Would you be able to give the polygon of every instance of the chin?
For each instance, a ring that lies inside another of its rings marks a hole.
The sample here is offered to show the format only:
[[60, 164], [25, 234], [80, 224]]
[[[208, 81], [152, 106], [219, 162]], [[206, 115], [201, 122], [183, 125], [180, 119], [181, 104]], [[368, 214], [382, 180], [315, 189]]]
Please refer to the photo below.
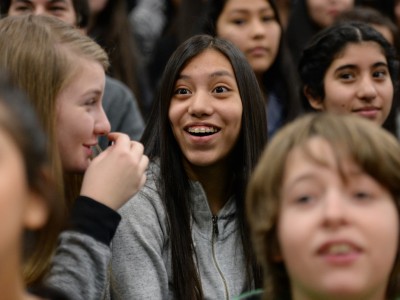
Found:
[[346, 280], [348, 281], [339, 281], [335, 283], [333, 282], [327, 287], [326, 292], [329, 295], [336, 295], [337, 300], [338, 299], [351, 299], [358, 298], [367, 291], [368, 291], [368, 287], [363, 285], [359, 282], [350, 282], [350, 280]]
[[85, 172], [89, 166], [89, 162], [85, 163], [83, 162], [79, 164], [71, 164], [69, 167], [65, 167], [64, 170], [69, 173], [80, 174], [86, 173]]

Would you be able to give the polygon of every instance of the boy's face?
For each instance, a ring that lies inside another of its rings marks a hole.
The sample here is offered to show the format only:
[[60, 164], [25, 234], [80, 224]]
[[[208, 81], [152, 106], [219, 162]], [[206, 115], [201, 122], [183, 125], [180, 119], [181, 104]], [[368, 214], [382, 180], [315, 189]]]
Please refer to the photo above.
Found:
[[58, 18], [71, 25], [76, 26], [77, 24], [77, 18], [76, 13], [73, 6], [72, 0], [12, 0], [9, 8], [8, 15], [13, 16], [21, 15], [25, 14], [44, 15], [53, 16]]
[[[286, 267], [291, 284], [293, 299], [362, 299], [366, 298], [383, 299], [398, 247], [399, 225], [399, 216], [392, 197], [388, 190], [367, 174], [349, 158], [343, 157], [336, 158], [329, 144], [323, 138], [311, 138], [307, 145], [311, 157], [300, 148], [295, 148], [289, 153], [284, 170], [278, 226], [278, 237], [282, 259]], [[344, 174], [339, 174], [337, 159], [341, 165]]]

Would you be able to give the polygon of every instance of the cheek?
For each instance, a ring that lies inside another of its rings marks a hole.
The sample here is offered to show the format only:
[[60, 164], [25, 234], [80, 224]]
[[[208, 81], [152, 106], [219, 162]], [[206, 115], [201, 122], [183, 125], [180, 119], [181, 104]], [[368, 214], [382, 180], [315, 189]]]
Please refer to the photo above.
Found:
[[[398, 250], [399, 236], [399, 217], [397, 213], [397, 210], [394, 205], [390, 205], [390, 209], [388, 209], [384, 212], [377, 209], [374, 211], [376, 216], [372, 215], [369, 219], [371, 221], [375, 218], [375, 222], [367, 222], [365, 225], [365, 232], [371, 234], [370, 239], [372, 244], [375, 248], [374, 254], [377, 267], [381, 266], [385, 266], [389, 269], [391, 269]], [[375, 224], [374, 228], [370, 228], [371, 224]], [[380, 218], [376, 217], [380, 214]]]
[[228, 25], [222, 25], [224, 24], [218, 25], [217, 23], [217, 28], [216, 33], [218, 37], [225, 39], [231, 42], [238, 48], [243, 52], [244, 52], [246, 44], [246, 38], [244, 37], [242, 32]]
[[320, 10], [322, 5], [317, 2], [319, 1], [311, 0], [306, 1], [307, 11], [310, 17], [312, 18], [316, 15], [317, 15]]
[[396, 4], [396, 5], [394, 9], [394, 12], [397, 19], [398, 23], [400, 22], [400, 3]]
[[179, 140], [179, 136], [180, 122], [182, 117], [184, 113], [182, 112], [186, 109], [182, 106], [184, 105], [179, 105], [176, 103], [171, 102], [171, 104], [168, 113], [169, 126], [170, 126], [172, 133], [177, 140]]
[[393, 100], [394, 94], [394, 88], [392, 82], [390, 81], [386, 87], [382, 89], [383, 96], [383, 100], [390, 106], [391, 106]]
[[231, 122], [236, 125], [236, 130], [238, 135], [239, 134], [241, 127], [242, 117], [243, 113], [243, 109], [242, 105], [241, 100], [238, 100], [239, 104], [238, 102], [235, 106], [233, 103], [232, 107], [236, 108], [234, 109], [233, 109], [229, 115], [231, 118], [230, 122]]
[[172, 128], [177, 125], [179, 118], [179, 111], [181, 110], [178, 105], [173, 102], [172, 101], [169, 109], [168, 114], [169, 123], [171, 124]]
[[275, 58], [279, 50], [281, 35], [281, 29], [278, 23], [274, 23], [276, 24], [273, 26], [269, 32], [271, 32], [270, 39], [270, 43], [271, 47], [274, 57], [273, 59], [275, 60]]
[[72, 10], [70, 13], [70, 14], [64, 17], [64, 21], [67, 23], [71, 25], [78, 25], [78, 21], [76, 17], [75, 18], [75, 14]]
[[324, 80], [324, 98], [323, 102], [327, 110], [332, 109], [339, 109], [343, 110], [350, 105], [353, 98], [353, 89], [344, 86], [328, 76]]
[[28, 192], [27, 185], [24, 179], [25, 177], [24, 170], [21, 164], [19, 167], [14, 165], [15, 170], [10, 170], [6, 174], [2, 174], [2, 179], [0, 185], [0, 218], [2, 221], [2, 232], [1, 236], [13, 234], [17, 231], [21, 231], [23, 227], [22, 220], [23, 219], [24, 205], [28, 196]]
[[[297, 216], [291, 216], [288, 214], [283, 213], [280, 217], [277, 230], [278, 238], [279, 245], [282, 257], [289, 269], [304, 251], [304, 246], [307, 245], [308, 239], [306, 232], [309, 232], [308, 228], [306, 223], [297, 218], [292, 218]], [[301, 221], [301, 226], [293, 226], [294, 223], [300, 221]]]
[[343, 9], [346, 10], [353, 8], [354, 4], [355, 5], [354, 1], [355, 2], [354, 0], [344, 0], [342, 1], [343, 7]]

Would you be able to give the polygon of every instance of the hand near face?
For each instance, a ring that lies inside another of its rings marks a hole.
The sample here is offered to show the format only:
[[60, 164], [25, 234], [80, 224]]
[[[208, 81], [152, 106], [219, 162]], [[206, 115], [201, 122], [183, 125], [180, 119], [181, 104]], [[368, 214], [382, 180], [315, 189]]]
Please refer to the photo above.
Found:
[[115, 210], [119, 209], [127, 200], [140, 190], [146, 180], [145, 172], [148, 165], [149, 160], [147, 156], [143, 154], [143, 145], [138, 142], [131, 141], [127, 135], [120, 133], [110, 133], [107, 138], [114, 143], [104, 151], [91, 162], [85, 174], [80, 194], [89, 197]]

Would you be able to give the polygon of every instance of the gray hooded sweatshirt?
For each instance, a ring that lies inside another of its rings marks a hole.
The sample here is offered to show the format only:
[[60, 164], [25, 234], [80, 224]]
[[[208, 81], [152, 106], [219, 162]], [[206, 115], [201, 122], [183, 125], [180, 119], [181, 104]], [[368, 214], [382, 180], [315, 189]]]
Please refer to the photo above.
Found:
[[[159, 176], [159, 166], [152, 162], [147, 174], [147, 182], [143, 189], [124, 205], [120, 210], [122, 220], [118, 228], [112, 243], [112, 251], [110, 299], [175, 299], [172, 289], [171, 247], [167, 226], [166, 212], [160, 198], [160, 194], [156, 186], [156, 180]], [[246, 285], [246, 277], [245, 264], [236, 214], [236, 206], [233, 198], [229, 200], [214, 219], [208, 204], [204, 190], [199, 182], [191, 182], [192, 239], [194, 243], [201, 283], [205, 299], [230, 299], [253, 287]]]

